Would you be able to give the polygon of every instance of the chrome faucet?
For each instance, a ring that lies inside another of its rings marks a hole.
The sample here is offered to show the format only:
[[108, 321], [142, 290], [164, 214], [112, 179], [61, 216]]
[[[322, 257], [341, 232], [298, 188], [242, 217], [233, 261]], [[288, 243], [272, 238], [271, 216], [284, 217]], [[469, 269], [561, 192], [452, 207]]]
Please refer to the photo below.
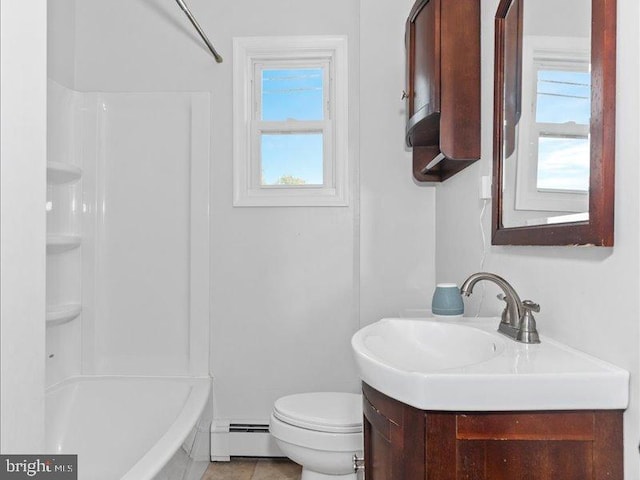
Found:
[[476, 283], [482, 280], [487, 280], [492, 282], [499, 286], [504, 294], [497, 297], [503, 299], [506, 303], [498, 329], [499, 332], [517, 341], [524, 343], [540, 343], [535, 321], [532, 312], [540, 312], [540, 306], [529, 300], [521, 301], [516, 291], [506, 280], [499, 276], [492, 273], [480, 272], [471, 275], [465, 280], [460, 289], [461, 294], [465, 296], [470, 296]]

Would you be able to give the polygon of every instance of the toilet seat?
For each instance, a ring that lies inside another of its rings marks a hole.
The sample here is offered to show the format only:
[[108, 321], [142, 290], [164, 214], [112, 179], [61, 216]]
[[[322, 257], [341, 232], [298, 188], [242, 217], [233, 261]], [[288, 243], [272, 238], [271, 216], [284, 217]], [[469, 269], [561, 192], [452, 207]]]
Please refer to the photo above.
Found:
[[277, 400], [274, 405], [273, 416], [282, 422], [297, 427], [319, 432], [339, 434], [358, 433], [362, 432], [362, 402], [361, 395], [348, 393], [328, 392], [318, 392], [286, 396]]

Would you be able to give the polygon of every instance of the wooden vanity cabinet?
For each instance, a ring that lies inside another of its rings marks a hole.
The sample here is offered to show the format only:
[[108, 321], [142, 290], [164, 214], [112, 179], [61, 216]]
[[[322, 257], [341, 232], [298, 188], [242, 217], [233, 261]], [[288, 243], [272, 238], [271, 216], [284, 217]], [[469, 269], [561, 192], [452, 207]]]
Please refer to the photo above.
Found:
[[504, 412], [440, 412], [419, 410], [391, 398], [363, 383], [364, 443], [365, 471], [366, 480], [618, 480], [623, 480], [622, 411], [614, 410], [588, 411]]
[[414, 177], [419, 181], [443, 181], [480, 158], [480, 0], [417, 0], [406, 23], [407, 81], [406, 97], [407, 101], [407, 120], [406, 139], [407, 145], [413, 148], [413, 165]]

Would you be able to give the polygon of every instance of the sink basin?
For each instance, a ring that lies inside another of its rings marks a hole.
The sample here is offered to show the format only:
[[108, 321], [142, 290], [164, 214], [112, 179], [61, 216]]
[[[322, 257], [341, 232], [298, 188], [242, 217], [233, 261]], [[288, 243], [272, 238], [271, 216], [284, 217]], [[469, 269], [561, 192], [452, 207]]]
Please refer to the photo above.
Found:
[[407, 404], [423, 410], [480, 411], [570, 410], [577, 409], [623, 409], [627, 407], [629, 375], [626, 371], [542, 336], [542, 343], [535, 345], [520, 344], [495, 332], [500, 319], [492, 318], [465, 318], [457, 320], [434, 320], [387, 318], [361, 329], [352, 337], [352, 345], [362, 380], [383, 393]]
[[361, 337], [363, 346], [376, 357], [384, 361], [385, 365], [397, 370], [416, 374], [464, 367], [486, 361], [500, 354], [504, 349], [504, 340], [484, 331], [454, 323], [447, 323], [435, 321], [423, 321], [386, 319], [380, 322], [365, 335]]

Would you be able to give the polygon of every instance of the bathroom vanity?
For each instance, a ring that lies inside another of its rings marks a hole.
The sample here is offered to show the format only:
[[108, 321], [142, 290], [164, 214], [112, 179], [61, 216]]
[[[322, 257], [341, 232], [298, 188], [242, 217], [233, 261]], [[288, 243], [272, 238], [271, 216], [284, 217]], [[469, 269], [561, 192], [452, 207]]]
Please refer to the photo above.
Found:
[[358, 330], [352, 339], [353, 349], [363, 385], [364, 455], [367, 480], [481, 480], [485, 479], [578, 480], [600, 479], [623, 480], [623, 439], [622, 414], [628, 403], [629, 372], [543, 336], [540, 344], [522, 344], [496, 332], [500, 318], [465, 318], [450, 320], [388, 318]]
[[364, 443], [365, 472], [367, 480], [422, 479], [434, 480], [483, 479], [559, 479], [568, 480], [623, 479], [622, 439], [622, 410], [498, 412], [456, 412], [420, 410], [386, 396], [363, 382]]

